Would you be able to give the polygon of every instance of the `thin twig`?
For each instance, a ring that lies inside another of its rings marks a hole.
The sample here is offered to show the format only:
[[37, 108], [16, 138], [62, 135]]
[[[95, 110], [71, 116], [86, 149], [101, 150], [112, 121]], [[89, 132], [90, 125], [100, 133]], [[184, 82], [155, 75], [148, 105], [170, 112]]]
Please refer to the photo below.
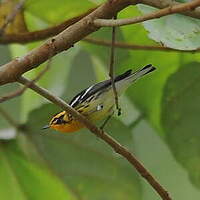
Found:
[[[112, 29], [112, 38], [111, 49], [110, 58], [109, 71], [109, 75], [111, 80], [113, 92], [115, 100], [116, 109], [118, 110], [118, 116], [121, 115], [121, 108], [119, 106], [118, 96], [115, 84], [114, 67], [114, 58], [115, 54], [114, 56], [115, 50], [114, 52], [115, 46], [114, 47], [115, 42], [116, 34], [116, 29], [114, 26]], [[117, 14], [115, 17], [114, 15], [114, 19], [117, 19]]]
[[180, 13], [184, 11], [193, 10], [197, 7], [200, 6], [200, 0], [196, 0], [187, 3], [183, 3], [178, 5], [171, 6], [145, 15], [132, 18], [120, 19], [116, 20], [108, 19], [97, 19], [93, 21], [94, 25], [95, 25], [98, 27], [110, 27], [121, 26], [125, 25], [134, 24], [162, 17], [168, 15], [176, 13]]
[[[179, 3], [184, 1], [178, 1], [180, 2], [173, 0], [140, 0], [140, 3], [151, 6], [152, 7], [154, 7], [160, 9], [165, 8], [170, 6], [179, 5], [182, 3]], [[200, 8], [198, 7], [199, 8], [188, 10], [189, 11], [184, 11], [179, 14], [184, 14], [184, 15], [192, 17], [198, 19], [200, 19]]]
[[0, 36], [4, 35], [4, 33], [8, 25], [13, 22], [16, 16], [23, 8], [24, 4], [26, 0], [21, 0], [14, 8], [12, 12], [7, 16], [4, 23], [0, 29]]
[[1, 107], [0, 108], [0, 113], [6, 120], [9, 124], [17, 129], [20, 127], [19, 123], [14, 119], [12, 118], [8, 112]]
[[[173, 49], [168, 47], [162, 46], [154, 46], [140, 45], [128, 43], [122, 42], [116, 42], [116, 40], [114, 46], [118, 48], [134, 50], [145, 50], [158, 51], [175, 52], [184, 52], [195, 53], [200, 51], [200, 48], [199, 48], [195, 50], [185, 50]], [[112, 45], [111, 41], [106, 40], [102, 40], [94, 38], [86, 37], [83, 41], [93, 44], [95, 44], [110, 47]]]
[[[19, 89], [4, 96], [0, 97], [0, 103], [2, 103], [3, 102], [11, 99], [21, 95], [25, 92], [28, 87], [29, 86], [23, 86], [23, 87]], [[46, 71], [48, 71], [50, 67], [51, 59], [49, 59], [45, 68], [39, 73], [38, 74], [32, 81], [32, 82], [36, 82], [44, 75]]]
[[147, 182], [151, 185], [160, 196], [163, 200], [171, 200], [168, 193], [148, 171], [137, 159], [137, 158], [124, 147], [102, 130], [98, 128], [94, 125], [82, 115], [64, 101], [61, 99], [53, 95], [48, 91], [38, 86], [27, 79], [23, 77], [19, 77], [21, 78], [18, 78], [18, 82], [25, 85], [29, 85], [29, 89], [30, 88], [53, 103], [57, 105], [68, 112], [69, 113], [86, 126], [90, 131], [103, 140], [109, 145], [111, 146], [116, 153], [118, 153], [128, 160], [131, 165], [139, 172], [141, 176], [145, 178]]

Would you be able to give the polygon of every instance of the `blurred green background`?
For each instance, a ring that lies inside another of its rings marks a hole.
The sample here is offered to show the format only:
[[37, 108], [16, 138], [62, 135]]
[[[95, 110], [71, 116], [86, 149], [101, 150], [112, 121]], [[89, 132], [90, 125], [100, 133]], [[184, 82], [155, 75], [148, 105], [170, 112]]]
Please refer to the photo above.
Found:
[[[158, 70], [143, 78], [129, 88], [120, 99], [120, 105], [122, 109], [122, 115], [113, 117], [105, 129], [109, 134], [135, 154], [146, 167], [168, 191], [175, 200], [200, 200], [200, 76], [200, 52], [184, 52], [184, 50], [195, 50], [200, 48], [200, 21], [183, 15], [172, 15], [140, 24], [124, 26], [117, 29], [116, 37], [118, 41], [132, 44], [157, 46], [161, 44], [181, 51], [132, 50], [116, 48], [115, 59], [115, 70], [117, 75], [130, 68], [135, 70], [143, 66], [152, 63]], [[26, 90], [23, 95], [5, 102], [0, 105], [8, 114], [20, 124], [25, 124], [27, 128], [25, 131], [18, 131], [8, 123], [4, 116], [0, 114], [0, 199], [5, 200], [38, 200], [42, 199], [77, 200], [153, 200], [160, 199], [150, 186], [137, 173], [124, 158], [114, 152], [109, 146], [85, 129], [73, 134], [63, 134], [50, 130], [41, 131], [41, 127], [47, 124], [53, 114], [60, 111], [58, 107], [50, 103], [45, 99], [30, 90]], [[56, 95], [69, 102], [73, 96], [90, 85], [108, 78], [108, 72], [110, 48], [89, 43], [85, 41], [80, 41], [67, 51], [53, 57], [50, 68], [37, 84], [46, 88]], [[39, 1], [27, 0], [23, 12], [19, 13], [18, 20], [6, 33], [18, 33], [22, 31], [34, 31], [53, 26], [73, 17], [77, 16], [105, 1], [86, 0], [83, 2], [79, 0], [73, 1], [65, 0], [53, 1], [43, 0]], [[42, 41], [22, 45], [18, 44], [0, 45], [0, 65], [5, 64], [14, 57], [21, 56], [40, 45]], [[132, 17], [151, 12], [156, 9], [143, 5], [138, 6], [130, 6], [119, 13], [118, 18]], [[6, 12], [0, 15], [0, 25], [4, 22], [6, 14], [11, 12], [17, 1], [8, 1], [0, 6], [0, 13]], [[111, 41], [111, 28], [103, 28], [89, 36], [92, 38]], [[0, 97], [19, 88], [18, 84], [13, 83], [0, 87]], [[29, 78], [34, 78], [45, 67], [46, 63], [24, 75]]]

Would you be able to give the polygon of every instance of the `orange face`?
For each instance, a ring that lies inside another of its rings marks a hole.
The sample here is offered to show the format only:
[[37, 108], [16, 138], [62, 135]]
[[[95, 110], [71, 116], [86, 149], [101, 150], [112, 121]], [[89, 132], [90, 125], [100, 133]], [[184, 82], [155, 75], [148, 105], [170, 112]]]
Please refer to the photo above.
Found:
[[84, 127], [84, 125], [78, 121], [76, 120], [72, 120], [71, 122], [64, 124], [53, 124], [49, 127], [51, 128], [64, 133], [68, 133], [77, 131], [82, 128]]
[[53, 117], [51, 121], [50, 122], [48, 127], [59, 131], [61, 132], [68, 133], [77, 131], [85, 126], [77, 120], [72, 117], [72, 116], [68, 114], [64, 111], [60, 113], [59, 113]]

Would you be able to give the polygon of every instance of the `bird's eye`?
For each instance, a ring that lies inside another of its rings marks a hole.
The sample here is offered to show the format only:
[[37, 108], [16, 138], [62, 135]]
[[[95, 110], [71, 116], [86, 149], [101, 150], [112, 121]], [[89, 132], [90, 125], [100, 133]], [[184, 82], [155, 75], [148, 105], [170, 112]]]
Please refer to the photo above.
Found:
[[63, 122], [63, 120], [59, 118], [58, 118], [53, 122], [56, 124], [62, 124]]

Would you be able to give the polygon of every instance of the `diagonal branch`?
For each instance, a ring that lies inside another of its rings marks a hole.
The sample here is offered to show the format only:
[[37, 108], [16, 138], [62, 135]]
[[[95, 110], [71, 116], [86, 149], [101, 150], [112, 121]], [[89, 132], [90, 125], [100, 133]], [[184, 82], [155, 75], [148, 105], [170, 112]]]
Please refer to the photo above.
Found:
[[16, 43], [20, 43], [22, 44], [41, 40], [46, 39], [52, 36], [54, 36], [65, 30], [65, 29], [74, 24], [89, 14], [97, 8], [93, 8], [82, 14], [73, 18], [67, 20], [57, 25], [41, 30], [29, 32], [14, 34], [6, 34], [0, 37], [0, 43], [3, 44]]
[[[29, 86], [25, 86], [21, 88], [4, 96], [0, 97], [0, 103], [2, 103], [3, 102], [11, 99], [21, 95], [25, 92], [28, 87]], [[51, 59], [49, 59], [45, 68], [30, 82], [36, 82], [49, 70], [51, 62]]]
[[26, 85], [37, 93], [39, 94], [47, 99], [60, 107], [65, 110], [77, 119], [82, 123], [93, 133], [98, 137], [105, 141], [108, 145], [112, 147], [115, 152], [118, 153], [124, 157], [138, 172], [144, 178], [145, 178], [147, 182], [151, 185], [160, 196], [163, 200], [171, 200], [168, 193], [148, 171], [137, 159], [135, 156], [124, 147], [105, 132], [102, 130], [98, 128], [89, 121], [82, 115], [64, 101], [61, 99], [51, 94], [51, 93], [44, 89], [38, 86], [27, 79], [23, 77], [19, 77], [18, 80], [19, 83]]
[[[174, 0], [140, 0], [140, 3], [151, 6], [157, 8], [162, 9], [168, 7], [170, 7], [176, 5], [180, 5], [183, 3], [180, 3]], [[185, 11], [181, 11], [180, 14], [184, 14], [184, 15], [199, 19], [200, 19], [200, 8], [195, 8], [197, 9], [191, 9], [191, 10], [189, 9]]]
[[159, 18], [168, 15], [176, 13], [180, 13], [184, 11], [188, 11], [193, 10], [197, 7], [200, 6], [200, 0], [197, 0], [189, 2], [167, 7], [157, 11], [145, 15], [132, 18], [120, 19], [116, 20], [108, 19], [97, 19], [93, 22], [95, 26], [102, 27], [108, 27], [121, 26], [125, 25], [134, 24], [142, 22], [149, 20]]
[[72, 25], [59, 34], [53, 38], [47, 41], [39, 47], [34, 49], [24, 56], [20, 58], [17, 58], [6, 64], [0, 67], [0, 85], [5, 84], [10, 82], [14, 82], [24, 73], [32, 69], [37, 67], [51, 57], [57, 54], [62, 51], [66, 50], [72, 47], [75, 43], [79, 41], [91, 33], [100, 29], [93, 24], [94, 19], [99, 18], [111, 18], [117, 13], [121, 10], [128, 6], [132, 4], [137, 3], [137, 0], [113, 0], [103, 4], [94, 11], [76, 23]]

